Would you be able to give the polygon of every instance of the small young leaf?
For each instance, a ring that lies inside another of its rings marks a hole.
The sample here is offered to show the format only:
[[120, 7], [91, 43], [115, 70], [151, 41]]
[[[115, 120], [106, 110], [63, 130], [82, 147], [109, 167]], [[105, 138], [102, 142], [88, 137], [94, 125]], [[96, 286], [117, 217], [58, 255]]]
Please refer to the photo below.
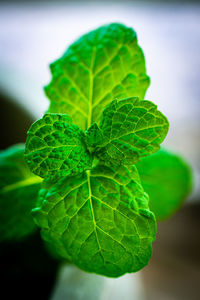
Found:
[[119, 99], [132, 96], [137, 96], [141, 99], [143, 99], [150, 82], [149, 78], [146, 74], [145, 61], [143, 53], [137, 42], [136, 34], [134, 30], [118, 23], [101, 27], [83, 36], [70, 46], [63, 56], [51, 65], [52, 80], [45, 89], [46, 94], [51, 101], [49, 111], [55, 113], [68, 113], [79, 127], [85, 130], [94, 122], [98, 122], [104, 108], [106, 104], [110, 103], [115, 97]]
[[62, 114], [45, 114], [43, 118], [35, 122], [28, 131], [28, 135], [26, 143], [25, 157], [32, 172], [41, 177], [56, 176], [66, 176], [80, 173], [87, 169], [91, 168], [92, 159], [91, 156], [86, 148], [84, 141], [84, 133], [77, 126], [73, 124], [69, 116]]
[[38, 194], [41, 184], [41, 178], [38, 177], [31, 173], [24, 159], [24, 145], [16, 145], [0, 152], [0, 241], [13, 240], [17, 240], [22, 238], [33, 232], [36, 228], [35, 224], [30, 213], [32, 208], [35, 207]]
[[[121, 165], [119, 164], [130, 165], [135, 164], [140, 158], [151, 154], [160, 149], [160, 143], [162, 143], [168, 131], [169, 124], [167, 118], [158, 110], [156, 105], [149, 101], [143, 100], [140, 101], [136, 96], [131, 98], [123, 99], [119, 101], [115, 100], [108, 105], [103, 112], [100, 123], [99, 128], [96, 126], [90, 127], [86, 134], [86, 142], [90, 148], [98, 144], [94, 150], [96, 156], [100, 159], [104, 161], [107, 165], [112, 164]], [[95, 129], [97, 133], [93, 133]]]
[[150, 208], [155, 214], [157, 221], [169, 218], [181, 205], [191, 191], [192, 184], [191, 171], [189, 167], [185, 161], [177, 155], [174, 154], [162, 149], [158, 152], [148, 157], [144, 158], [136, 164], [139, 172], [144, 190], [149, 194], [150, 200], [149, 204]]
[[[64, 256], [82, 269], [89, 272], [93, 272], [111, 277], [117, 277], [129, 272], [136, 272], [145, 266], [148, 262], [152, 253], [152, 243], [155, 238], [156, 225], [154, 215], [148, 210], [148, 199], [147, 195], [143, 190], [138, 175], [137, 170], [134, 166], [129, 168], [124, 167], [110, 168], [99, 164], [97, 167], [78, 175], [59, 179], [56, 183], [49, 180], [45, 180], [41, 191], [39, 207], [34, 210], [34, 216], [38, 225], [42, 228], [42, 237], [52, 244], [55, 244], [60, 255]], [[52, 243], [55, 239], [59, 242]]]
[[94, 151], [97, 146], [102, 144], [104, 142], [103, 138], [104, 139], [102, 131], [99, 128], [97, 124], [98, 123], [93, 123], [85, 133], [86, 133], [85, 140], [88, 147], [92, 151]]

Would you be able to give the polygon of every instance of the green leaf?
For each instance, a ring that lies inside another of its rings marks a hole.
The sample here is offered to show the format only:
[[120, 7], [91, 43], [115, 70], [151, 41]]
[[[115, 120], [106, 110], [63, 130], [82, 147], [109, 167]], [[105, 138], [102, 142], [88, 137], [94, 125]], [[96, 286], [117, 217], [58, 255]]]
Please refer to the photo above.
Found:
[[91, 152], [94, 152], [96, 147], [99, 145], [103, 144], [104, 140], [103, 133], [99, 128], [97, 124], [98, 123], [93, 123], [85, 133], [86, 133], [85, 140], [87, 145]]
[[53, 63], [50, 67], [52, 75], [52, 79], [48, 86], [45, 87], [46, 94], [51, 101], [50, 105], [49, 112], [70, 114], [74, 122], [85, 131], [94, 121], [98, 122], [103, 110], [106, 105], [112, 101], [115, 97], [119, 99], [132, 96], [137, 96], [141, 99], [143, 99], [150, 82], [149, 78], [146, 74], [145, 62], [143, 53], [137, 42], [136, 34], [134, 30], [118, 23], [101, 27], [84, 35], [69, 47], [62, 57]]
[[149, 194], [150, 200], [150, 208], [155, 214], [157, 220], [160, 221], [168, 218], [175, 213], [189, 194], [191, 190], [192, 184], [191, 171], [187, 163], [179, 156], [167, 151], [162, 149], [158, 152], [152, 155], [141, 160], [137, 165], [137, 166], [141, 179], [144, 190]]
[[[70, 260], [79, 267], [85, 271], [92, 272], [111, 277], [117, 277], [129, 272], [136, 272], [145, 266], [148, 262], [152, 253], [152, 243], [155, 238], [156, 227], [155, 218], [148, 208], [148, 197], [141, 186], [137, 170], [134, 166], [129, 168], [123, 167], [113, 168], [99, 165], [90, 171], [71, 177], [65, 177], [53, 182], [49, 180], [45, 180], [40, 195], [40, 202], [37, 208], [33, 211], [36, 222], [42, 229], [42, 237], [56, 246], [59, 254]], [[60, 242], [53, 243], [56, 240]]]
[[31, 209], [36, 205], [36, 201], [41, 184], [41, 178], [38, 177], [31, 173], [24, 159], [24, 145], [17, 145], [0, 152], [0, 241], [13, 240], [17, 240], [22, 238], [33, 232], [36, 228], [35, 224], [30, 213]]
[[99, 127], [96, 124], [91, 126], [86, 133], [86, 142], [90, 148], [96, 146], [93, 150], [96, 156], [107, 164], [112, 164], [121, 165], [119, 164], [130, 165], [135, 164], [140, 158], [151, 154], [159, 150], [160, 146], [167, 134], [169, 125], [167, 118], [158, 110], [156, 105], [149, 101], [143, 100], [140, 101], [136, 96], [131, 98], [123, 99], [119, 101], [115, 100], [108, 105], [103, 112]]
[[28, 131], [28, 136], [26, 142], [25, 157], [32, 172], [41, 177], [54, 176], [66, 176], [83, 172], [85, 170], [91, 168], [92, 158], [85, 146], [83, 131], [73, 124], [69, 116], [62, 114], [45, 114], [43, 118], [35, 122]]

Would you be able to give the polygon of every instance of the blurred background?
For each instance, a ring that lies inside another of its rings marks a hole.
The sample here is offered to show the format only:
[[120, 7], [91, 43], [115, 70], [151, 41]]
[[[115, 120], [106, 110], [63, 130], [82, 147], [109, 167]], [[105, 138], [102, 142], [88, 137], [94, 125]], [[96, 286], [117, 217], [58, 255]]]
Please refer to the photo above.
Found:
[[[174, 300], [199, 300], [200, 272], [200, 138], [200, 85], [199, 81], [200, 59], [200, 1], [194, 1], [65, 1], [55, 1], [0, 1], [0, 93], [1, 107], [0, 114], [1, 136], [1, 150], [17, 142], [24, 142], [26, 138], [26, 132], [32, 122], [43, 115], [48, 106], [48, 101], [43, 92], [43, 86], [50, 81], [49, 63], [60, 57], [70, 43], [83, 34], [101, 25], [112, 22], [120, 22], [135, 29], [137, 33], [139, 44], [143, 49], [146, 59], [147, 72], [151, 79], [151, 83], [145, 98], [154, 101], [170, 121], [170, 130], [165, 143], [166, 147], [182, 155], [192, 166], [194, 173], [194, 191], [182, 209], [168, 221], [159, 224], [157, 240], [154, 244], [154, 253], [149, 265], [136, 275], [127, 275], [121, 279], [113, 280], [107, 280], [102, 287], [101, 299], [124, 299]], [[64, 270], [60, 275], [57, 286], [54, 290], [52, 299], [76, 299], [72, 294], [66, 294], [62, 287], [67, 285], [66, 277], [71, 287], [76, 286], [76, 281], [72, 280], [78, 270], [71, 270], [71, 276], [66, 275]], [[89, 299], [84, 292], [78, 299]], [[83, 287], [85, 279], [80, 276]]]

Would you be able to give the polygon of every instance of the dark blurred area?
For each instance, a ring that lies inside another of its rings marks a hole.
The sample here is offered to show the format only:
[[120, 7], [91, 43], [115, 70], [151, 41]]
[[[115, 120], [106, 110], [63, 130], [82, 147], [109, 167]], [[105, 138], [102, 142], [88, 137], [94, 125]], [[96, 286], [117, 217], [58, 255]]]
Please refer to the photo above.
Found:
[[15, 102], [12, 98], [12, 100], [7, 96], [0, 93], [0, 101], [1, 105], [0, 116], [0, 124], [1, 132], [0, 145], [0, 149], [5, 149], [14, 144], [25, 142], [26, 138], [26, 134], [28, 129], [34, 120], [32, 116]]
[[[36, 299], [39, 297], [42, 299], [49, 299], [55, 282], [58, 269], [59, 262], [51, 257], [45, 248], [38, 229], [38, 231], [28, 237], [16, 242], [0, 242], [0, 262], [2, 278], [1, 279], [1, 294], [8, 299], [12, 299], [16, 298], [23, 299]], [[13, 144], [25, 142], [26, 138], [26, 132], [34, 120], [30, 114], [8, 97], [6, 95], [0, 94], [1, 109], [0, 112], [0, 125], [3, 130], [1, 130], [0, 149], [5, 149]]]
[[44, 246], [38, 230], [36, 233], [21, 241], [0, 244], [0, 261], [2, 278], [1, 276], [1, 293], [5, 299], [49, 299], [51, 293], [56, 279], [58, 265], [57, 261], [50, 257]]
[[190, 299], [195, 300], [199, 300], [200, 268], [200, 204], [194, 204], [192, 205], [183, 207], [177, 214], [167, 221], [158, 224], [158, 231], [156, 240], [153, 247], [153, 255], [148, 266], [142, 271], [143, 283], [147, 299], [150, 300], [160, 299], [165, 300], [165, 299], [176, 300], [186, 300]]

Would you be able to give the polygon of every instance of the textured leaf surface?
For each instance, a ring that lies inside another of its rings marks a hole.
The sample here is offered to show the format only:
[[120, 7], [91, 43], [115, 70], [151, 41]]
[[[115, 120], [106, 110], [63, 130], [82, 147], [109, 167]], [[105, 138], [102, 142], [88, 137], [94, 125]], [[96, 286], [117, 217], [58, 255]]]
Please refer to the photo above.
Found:
[[32, 172], [42, 177], [53, 176], [65, 176], [80, 173], [87, 169], [91, 168], [91, 157], [85, 146], [84, 139], [84, 133], [77, 126], [73, 124], [69, 116], [62, 114], [45, 114], [43, 118], [35, 122], [28, 131], [28, 136], [26, 142], [25, 157]]
[[[151, 256], [152, 250], [152, 243], [155, 237], [156, 225], [154, 215], [148, 210], [148, 198], [142, 189], [136, 168], [132, 167], [128, 169], [124, 167], [119, 167], [116, 169], [100, 165], [95, 168], [73, 177], [61, 178], [58, 182], [45, 181], [40, 194], [40, 205], [33, 212], [37, 223], [42, 229], [43, 238], [48, 241], [59, 240], [60, 244], [57, 250], [62, 255], [84, 270], [112, 277], [117, 277], [125, 273], [138, 271], [147, 264]], [[59, 243], [54, 243], [57, 247]]]
[[150, 200], [150, 208], [155, 214], [157, 220], [159, 221], [167, 218], [171, 216], [178, 209], [189, 194], [191, 190], [192, 184], [191, 171], [189, 167], [185, 161], [177, 155], [176, 155], [165, 150], [160, 150], [160, 151], [148, 157], [142, 159], [137, 165], [137, 166], [141, 179], [144, 190], [149, 194]]
[[36, 227], [32, 217], [30, 213], [32, 208], [35, 207], [38, 194], [41, 184], [41, 179], [30, 172], [30, 171], [24, 159], [24, 145], [17, 145], [0, 152], [0, 241], [9, 240], [17, 240], [33, 232]]
[[51, 102], [49, 110], [50, 112], [70, 114], [75, 124], [84, 130], [88, 128], [94, 121], [98, 122], [101, 114], [106, 104], [110, 103], [116, 96], [119, 99], [132, 96], [138, 96], [142, 100], [149, 85], [149, 78], [146, 74], [144, 55], [137, 43], [136, 32], [132, 29], [120, 24], [111, 24], [99, 28], [83, 36], [70, 46], [61, 58], [51, 65], [52, 79], [50, 83], [45, 89], [46, 94]]
[[160, 146], [167, 134], [169, 125], [166, 117], [158, 110], [156, 105], [149, 101], [143, 100], [141, 101], [136, 97], [124, 99], [119, 101], [115, 100], [108, 105], [103, 112], [99, 127], [95, 124], [91, 126], [87, 132], [87, 136], [86, 141], [90, 147], [95, 147], [94, 149], [96, 156], [107, 163], [105, 164], [123, 164], [128, 165], [135, 164], [139, 159], [141, 157], [149, 155], [159, 150]]

